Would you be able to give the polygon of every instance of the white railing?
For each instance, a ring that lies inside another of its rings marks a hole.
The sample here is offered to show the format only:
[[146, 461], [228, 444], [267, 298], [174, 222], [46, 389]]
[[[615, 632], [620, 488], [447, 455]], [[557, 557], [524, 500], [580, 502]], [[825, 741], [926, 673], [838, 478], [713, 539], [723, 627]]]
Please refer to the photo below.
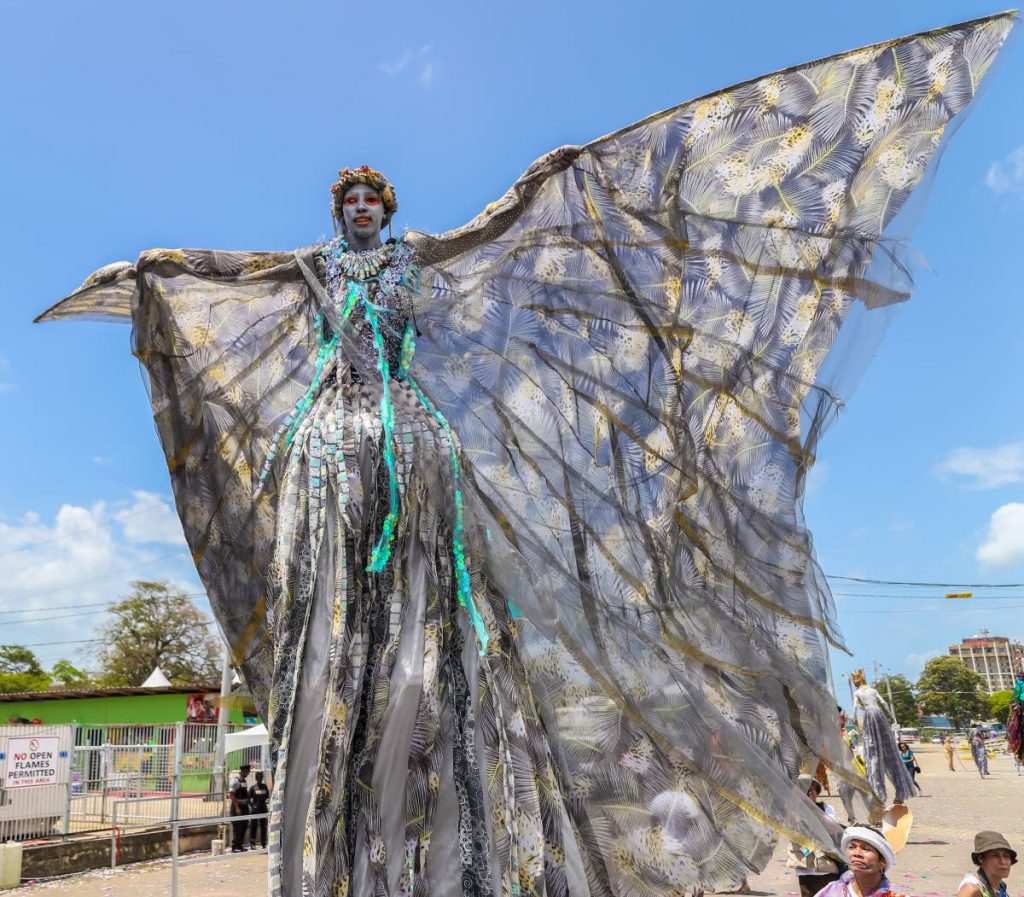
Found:
[[[108, 829], [111, 825], [136, 827], [194, 818], [210, 811], [210, 803], [224, 799], [215, 790], [217, 724], [177, 724], [169, 725], [45, 726], [0, 726], [0, 801], [0, 841], [34, 839]], [[54, 783], [6, 788], [8, 742], [21, 745], [26, 737], [50, 744], [55, 737], [61, 753], [55, 764]], [[228, 754], [222, 781], [229, 781], [230, 773], [246, 762], [254, 769], [269, 770], [269, 749], [257, 747]]]

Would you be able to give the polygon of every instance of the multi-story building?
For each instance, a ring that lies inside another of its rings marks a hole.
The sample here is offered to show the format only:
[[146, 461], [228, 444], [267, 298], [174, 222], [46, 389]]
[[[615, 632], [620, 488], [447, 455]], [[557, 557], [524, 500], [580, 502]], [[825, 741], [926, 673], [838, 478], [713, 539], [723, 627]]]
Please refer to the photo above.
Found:
[[994, 636], [990, 634], [990, 629], [980, 629], [979, 634], [962, 640], [959, 644], [949, 646], [949, 654], [959, 658], [967, 667], [980, 675], [984, 681], [986, 691], [990, 694], [997, 691], [1013, 689], [1016, 672], [1024, 669], [1024, 647], [1020, 641], [1015, 641], [1003, 636]]

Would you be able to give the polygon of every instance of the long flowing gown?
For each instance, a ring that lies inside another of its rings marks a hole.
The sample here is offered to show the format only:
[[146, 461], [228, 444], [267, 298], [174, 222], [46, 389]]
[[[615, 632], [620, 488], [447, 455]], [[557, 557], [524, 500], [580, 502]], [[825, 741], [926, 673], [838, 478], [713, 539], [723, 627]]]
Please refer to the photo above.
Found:
[[884, 806], [887, 794], [886, 778], [893, 783], [895, 801], [904, 802], [916, 793], [914, 781], [901, 756], [898, 745], [883, 708], [887, 706], [876, 689], [863, 684], [854, 693], [856, 723], [862, 734], [866, 775], [876, 797]]
[[800, 512], [804, 479], [847, 374], [909, 287], [895, 241], [883, 236], [972, 98], [1014, 21], [1003, 14], [803, 65], [689, 102], [591, 143], [547, 154], [470, 224], [441, 236], [411, 233], [392, 249], [400, 261], [366, 281], [336, 274], [333, 243], [285, 254], [156, 249], [101, 270], [43, 317], [130, 317], [185, 533], [222, 629], [273, 732], [277, 761], [271, 825], [272, 895], [525, 894], [660, 897], [731, 885], [765, 865], [778, 835], [808, 846], [832, 840], [792, 777], [819, 760], [843, 781], [867, 788], [848, 766], [827, 695], [827, 644], [841, 645], [831, 602]]

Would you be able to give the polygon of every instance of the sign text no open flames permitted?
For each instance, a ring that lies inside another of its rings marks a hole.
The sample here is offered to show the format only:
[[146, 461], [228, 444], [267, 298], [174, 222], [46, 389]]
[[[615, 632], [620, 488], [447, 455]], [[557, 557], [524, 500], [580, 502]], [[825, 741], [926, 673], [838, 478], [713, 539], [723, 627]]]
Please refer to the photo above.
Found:
[[9, 737], [7, 745], [7, 755], [2, 787], [9, 789], [21, 787], [55, 784], [58, 780], [59, 736], [32, 736], [30, 737]]

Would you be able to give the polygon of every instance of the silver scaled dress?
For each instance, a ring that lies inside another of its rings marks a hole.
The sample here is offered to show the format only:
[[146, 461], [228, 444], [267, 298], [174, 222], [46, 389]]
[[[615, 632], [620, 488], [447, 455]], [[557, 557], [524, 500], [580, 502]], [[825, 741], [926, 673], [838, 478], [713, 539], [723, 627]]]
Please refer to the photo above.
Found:
[[801, 511], [803, 481], [850, 370], [910, 287], [889, 225], [926, 173], [1001, 46], [1014, 20], [1010, 13], [878, 45], [779, 72], [672, 108], [586, 145], [547, 154], [471, 223], [441, 236], [411, 232], [389, 250], [389, 263], [366, 279], [346, 277], [337, 241], [293, 252], [145, 251], [136, 262], [104, 267], [43, 319], [87, 315], [131, 321], [185, 534], [219, 622], [273, 735], [276, 757], [271, 827], [270, 892], [277, 897], [516, 895], [668, 897], [731, 886], [765, 866], [778, 835], [809, 847], [832, 839], [793, 777], [821, 761], [840, 779], [868, 788], [849, 768], [827, 693], [826, 646], [842, 644]]

